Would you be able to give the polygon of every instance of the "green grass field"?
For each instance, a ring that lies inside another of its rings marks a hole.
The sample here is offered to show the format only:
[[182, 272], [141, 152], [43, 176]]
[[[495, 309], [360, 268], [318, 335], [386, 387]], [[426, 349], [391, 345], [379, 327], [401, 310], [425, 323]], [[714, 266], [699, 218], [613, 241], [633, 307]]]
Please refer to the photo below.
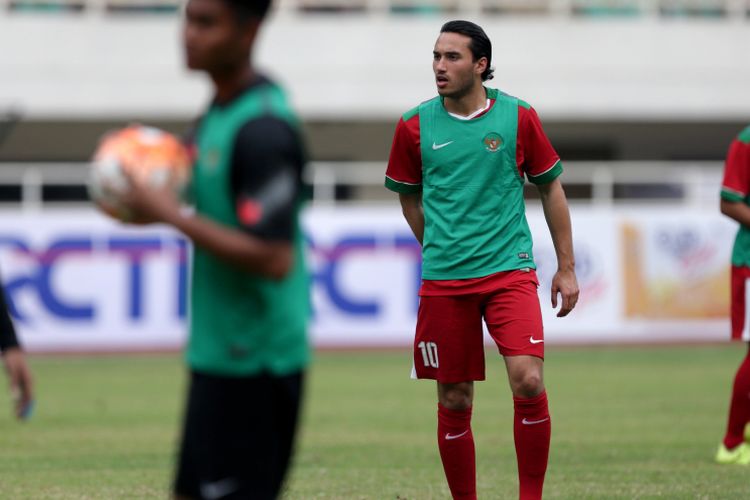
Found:
[[[750, 498], [750, 467], [713, 465], [712, 456], [723, 432], [732, 376], [745, 350], [739, 345], [637, 348], [550, 348], [547, 355], [546, 376], [553, 420], [553, 441], [545, 491], [547, 498], [584, 499], [682, 498], [725, 499]], [[179, 355], [72, 357], [32, 356], [39, 400], [32, 420], [22, 425], [11, 419], [7, 391], [0, 392], [0, 499], [65, 499], [167, 498], [183, 401], [185, 378]], [[306, 406], [295, 463], [287, 485], [287, 499], [449, 499], [435, 444], [436, 408], [434, 382], [409, 380], [410, 356], [406, 350], [399, 352], [319, 352], [308, 380]], [[512, 430], [512, 406], [501, 360], [489, 352], [488, 380], [477, 385], [473, 425], [477, 449], [479, 498], [515, 498], [517, 489]]]

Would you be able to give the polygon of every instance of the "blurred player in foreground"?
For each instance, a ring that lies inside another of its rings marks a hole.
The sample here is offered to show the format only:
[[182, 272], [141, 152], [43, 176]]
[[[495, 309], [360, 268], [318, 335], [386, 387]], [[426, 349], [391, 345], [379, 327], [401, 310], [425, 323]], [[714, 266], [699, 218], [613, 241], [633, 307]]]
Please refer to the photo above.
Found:
[[18, 419], [25, 419], [30, 417], [33, 404], [33, 382], [31, 372], [27, 364], [24, 353], [18, 341], [7, 307], [4, 292], [0, 285], [0, 350], [8, 377], [10, 390], [14, 403], [14, 413]]
[[544, 133], [536, 112], [525, 102], [482, 84], [493, 75], [491, 42], [480, 27], [467, 21], [450, 21], [443, 26], [433, 50], [433, 68], [439, 96], [425, 102], [403, 115], [397, 126], [386, 174], [386, 187], [399, 193], [403, 214], [423, 249], [423, 279], [414, 346], [415, 377], [438, 380], [438, 447], [451, 493], [455, 499], [476, 499], [474, 440], [470, 425], [473, 401], [473, 381], [485, 379], [482, 318], [505, 360], [515, 407], [514, 430], [521, 499], [541, 499], [551, 434], [551, 424], [543, 378], [544, 339], [530, 232], [526, 221], [523, 194], [524, 176], [537, 186], [557, 254], [558, 268], [552, 282], [552, 306], [556, 307], [559, 293], [563, 301], [558, 316], [565, 316], [574, 308], [579, 294], [575, 273], [570, 219], [566, 198], [558, 177], [562, 171], [560, 160]]
[[[726, 160], [721, 192], [720, 208], [722, 213], [740, 224], [734, 244], [731, 262], [731, 316], [732, 338], [750, 342], [750, 322], [748, 318], [747, 301], [750, 297], [748, 289], [750, 282], [750, 125], [740, 133], [731, 144]], [[724, 464], [750, 464], [750, 398], [750, 343], [749, 350], [736, 373], [733, 386], [726, 433], [716, 455], [716, 462]]]
[[308, 283], [298, 218], [302, 197], [302, 171], [305, 161], [297, 120], [281, 87], [255, 71], [250, 60], [255, 39], [271, 0], [189, 0], [185, 10], [184, 43], [188, 68], [206, 72], [214, 84], [215, 98], [197, 123], [193, 139], [196, 152], [191, 190], [196, 213], [186, 213], [170, 190], [155, 190], [131, 178], [132, 189], [124, 202], [139, 221], [168, 223], [186, 235], [195, 244], [192, 271], [190, 325], [187, 359], [191, 375], [181, 448], [174, 489], [178, 498], [237, 498], [270, 499], [278, 497], [291, 456], [301, 400], [303, 375], [310, 356], [306, 330], [309, 313]]

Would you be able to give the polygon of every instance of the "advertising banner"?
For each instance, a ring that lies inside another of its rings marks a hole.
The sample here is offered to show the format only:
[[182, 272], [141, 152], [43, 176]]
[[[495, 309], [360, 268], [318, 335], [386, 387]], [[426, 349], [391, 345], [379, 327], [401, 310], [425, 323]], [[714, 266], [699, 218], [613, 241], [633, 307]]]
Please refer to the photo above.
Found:
[[[0, 269], [11, 312], [25, 346], [35, 351], [149, 350], [178, 348], [184, 342], [188, 309], [189, 245], [176, 231], [160, 226], [133, 227], [116, 223], [91, 209], [68, 209], [37, 212], [0, 212]], [[719, 214], [704, 214], [697, 210], [666, 208], [593, 210], [589, 207], [573, 207], [574, 248], [581, 295], [577, 308], [567, 318], [558, 318], [551, 304], [550, 287], [557, 265], [554, 247], [541, 210], [533, 205], [527, 215], [534, 239], [534, 256], [540, 281], [539, 292], [548, 344], [581, 343], [696, 341], [728, 339], [729, 257], [736, 226]], [[303, 224], [307, 241], [313, 308], [310, 331], [315, 345], [321, 347], [409, 346], [415, 326], [421, 268], [420, 249], [397, 207], [315, 207], [304, 212]]]

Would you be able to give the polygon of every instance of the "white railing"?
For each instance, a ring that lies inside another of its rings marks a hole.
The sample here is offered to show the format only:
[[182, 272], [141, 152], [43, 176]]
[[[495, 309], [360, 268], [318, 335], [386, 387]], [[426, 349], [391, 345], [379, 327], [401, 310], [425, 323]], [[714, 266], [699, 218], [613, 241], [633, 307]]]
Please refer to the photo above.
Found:
[[[728, 18], [747, 21], [750, 17], [750, 0], [276, 0], [275, 7], [281, 15], [325, 14], [330, 15], [360, 13], [376, 16], [386, 14], [419, 14], [446, 13], [469, 16], [486, 15], [525, 15], [595, 17], [610, 15], [629, 16], [687, 16]], [[0, 0], [0, 12], [18, 13], [27, 11], [46, 12], [98, 13], [150, 13], [177, 12], [185, 0]]]
[[[563, 184], [570, 186], [590, 186], [590, 195], [580, 200], [601, 206], [612, 205], [619, 202], [635, 202], [639, 201], [680, 203], [695, 206], [717, 203], [722, 175], [722, 162], [679, 162], [633, 161], [606, 162], [590, 161], [564, 162]], [[312, 164], [308, 177], [313, 189], [313, 199], [319, 203], [334, 203], [336, 186], [372, 187], [383, 186], [385, 163], [379, 162], [318, 162]], [[660, 195], [653, 188], [674, 188], [671, 192]], [[381, 199], [392, 199], [392, 195], [383, 189]]]
[[[722, 173], [722, 162], [565, 162], [564, 167], [563, 182], [573, 194], [574, 187], [584, 187], [588, 195], [574, 197], [575, 201], [600, 206], [647, 201], [651, 203], [669, 203], [697, 207], [712, 206], [717, 203]], [[312, 162], [307, 173], [307, 180], [312, 186], [314, 203], [323, 205], [388, 201], [393, 201], [394, 195], [383, 187], [385, 162]], [[20, 189], [20, 207], [24, 210], [33, 211], [52, 204], [44, 201], [43, 192], [45, 186], [83, 186], [87, 183], [88, 169], [85, 163], [43, 163], [13, 164], [0, 164], [0, 186], [14, 186]], [[336, 191], [340, 185], [367, 192], [356, 194], [346, 200], [337, 200]]]

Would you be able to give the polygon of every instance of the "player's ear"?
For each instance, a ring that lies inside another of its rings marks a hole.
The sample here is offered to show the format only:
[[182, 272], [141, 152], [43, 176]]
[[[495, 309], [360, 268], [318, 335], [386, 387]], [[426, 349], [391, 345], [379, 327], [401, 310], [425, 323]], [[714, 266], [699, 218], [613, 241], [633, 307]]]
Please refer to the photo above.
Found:
[[481, 76], [484, 73], [488, 66], [488, 58], [483, 56], [478, 59], [475, 63], [475, 73]]

